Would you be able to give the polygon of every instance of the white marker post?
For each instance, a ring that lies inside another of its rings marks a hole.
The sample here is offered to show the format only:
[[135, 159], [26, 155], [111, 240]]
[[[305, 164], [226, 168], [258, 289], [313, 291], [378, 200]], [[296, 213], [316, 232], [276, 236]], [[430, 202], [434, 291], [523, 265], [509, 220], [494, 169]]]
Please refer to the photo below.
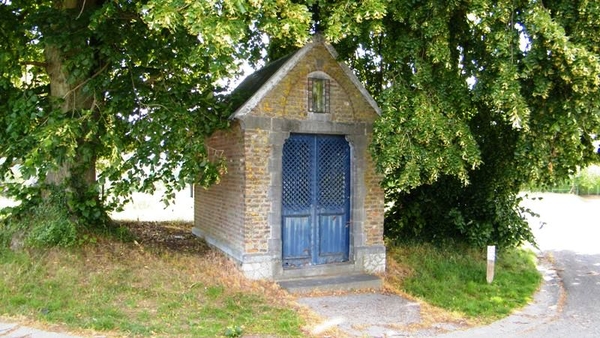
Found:
[[486, 277], [488, 284], [492, 283], [494, 278], [495, 260], [496, 257], [495, 252], [495, 246], [487, 246], [487, 277]]

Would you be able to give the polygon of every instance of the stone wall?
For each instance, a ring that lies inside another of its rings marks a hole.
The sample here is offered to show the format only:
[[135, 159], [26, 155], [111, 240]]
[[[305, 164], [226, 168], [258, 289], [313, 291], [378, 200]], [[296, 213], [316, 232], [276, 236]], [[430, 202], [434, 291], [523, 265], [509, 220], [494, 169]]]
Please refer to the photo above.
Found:
[[[384, 209], [385, 205], [384, 198], [384, 192], [380, 184], [383, 177], [376, 172], [375, 164], [367, 147], [364, 155], [366, 164], [365, 169], [364, 183], [365, 189], [365, 197], [364, 206], [366, 217], [364, 225], [364, 230], [366, 234], [365, 245], [383, 245], [383, 235]], [[370, 137], [368, 142], [370, 143], [371, 138]]]
[[269, 167], [271, 155], [270, 134], [270, 130], [253, 129], [249, 130], [245, 130], [244, 141], [244, 152], [246, 159], [246, 177], [244, 193], [246, 201], [245, 210], [238, 210], [245, 213], [245, 222], [244, 226], [245, 238], [244, 249], [247, 254], [266, 253], [268, 250], [268, 243], [271, 233], [268, 221], [268, 216], [271, 209], [272, 201], [269, 196], [270, 180], [270, 172]]
[[194, 206], [194, 227], [193, 232], [199, 236], [205, 238], [209, 243], [218, 247], [239, 261], [245, 249], [245, 215], [243, 211], [245, 207], [245, 181], [244, 136], [239, 123], [233, 123], [230, 129], [217, 131], [206, 141], [211, 150], [224, 157], [226, 162], [227, 172], [221, 177], [220, 182], [207, 189], [196, 186], [194, 192], [195, 197]]

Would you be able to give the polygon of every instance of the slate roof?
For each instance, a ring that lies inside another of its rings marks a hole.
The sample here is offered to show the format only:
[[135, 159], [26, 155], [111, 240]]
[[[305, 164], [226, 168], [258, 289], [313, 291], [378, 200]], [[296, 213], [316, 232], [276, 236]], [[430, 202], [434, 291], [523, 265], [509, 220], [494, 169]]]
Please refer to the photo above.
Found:
[[[239, 118], [245, 115], [254, 108], [267, 93], [305, 56], [307, 52], [318, 45], [323, 45], [336, 60], [338, 54], [331, 45], [327, 44], [321, 36], [317, 35], [312, 41], [299, 50], [268, 64], [264, 67], [250, 75], [232, 92], [230, 98], [234, 112], [229, 119]], [[349, 67], [343, 63], [339, 62], [340, 66], [362, 95], [378, 114], [381, 114], [381, 110], [373, 99]]]
[[296, 52], [293, 52], [268, 64], [262, 68], [246, 77], [235, 89], [231, 94], [231, 99], [233, 111], [236, 111], [272, 77], [294, 54]]

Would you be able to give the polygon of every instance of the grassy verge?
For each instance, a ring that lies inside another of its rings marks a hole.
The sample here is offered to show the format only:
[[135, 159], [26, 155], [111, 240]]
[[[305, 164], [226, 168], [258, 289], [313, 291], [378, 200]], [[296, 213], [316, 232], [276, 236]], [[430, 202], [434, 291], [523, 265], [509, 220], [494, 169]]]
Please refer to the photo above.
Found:
[[125, 243], [98, 237], [95, 242], [76, 249], [27, 250], [16, 252], [0, 248], [0, 315], [25, 317], [38, 322], [60, 324], [71, 330], [89, 329], [117, 336], [158, 336], [199, 337], [238, 336], [242, 334], [263, 334], [279, 336], [302, 336], [303, 319], [291, 299], [273, 283], [249, 281], [243, 278], [232, 264], [222, 256], [212, 251], [197, 238], [189, 238], [189, 224], [172, 224], [165, 225], [147, 224], [143, 226], [144, 235], [129, 243]]
[[516, 309], [525, 305], [531, 300], [541, 281], [541, 277], [535, 266], [535, 257], [532, 252], [521, 250], [511, 250], [500, 253], [497, 258], [494, 281], [491, 285], [486, 282], [486, 256], [483, 250], [459, 248], [440, 248], [424, 244], [411, 244], [387, 249], [392, 266], [391, 270], [396, 271], [389, 280], [392, 287], [401, 290], [430, 304], [447, 310], [461, 313], [472, 319], [485, 323], [504, 317]]
[[[250, 281], [242, 277], [234, 265], [221, 255], [209, 249], [204, 242], [190, 234], [190, 225], [185, 223], [148, 223], [133, 222], [121, 224], [132, 234], [120, 236], [131, 241], [123, 242], [111, 237], [90, 234], [83, 246], [67, 249], [9, 251], [0, 247], [0, 316], [18, 317], [44, 324], [59, 325], [74, 331], [85, 330], [98, 331], [107, 336], [235, 337], [243, 335], [304, 336], [310, 316], [297, 306], [294, 299], [271, 282]], [[473, 249], [439, 248], [427, 245], [406, 245], [388, 248], [388, 263], [387, 284], [393, 289], [403, 291], [437, 307], [459, 313], [478, 322], [488, 322], [502, 317], [527, 303], [539, 285], [540, 277], [535, 268], [532, 254], [515, 250], [499, 254], [494, 284], [488, 285], [485, 280], [485, 253]]]

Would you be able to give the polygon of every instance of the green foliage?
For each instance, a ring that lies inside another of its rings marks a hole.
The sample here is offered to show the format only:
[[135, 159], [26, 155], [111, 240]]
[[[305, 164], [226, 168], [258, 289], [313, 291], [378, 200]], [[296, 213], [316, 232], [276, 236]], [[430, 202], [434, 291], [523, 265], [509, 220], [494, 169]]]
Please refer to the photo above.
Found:
[[224, 336], [227, 337], [235, 338], [236, 337], [241, 337], [243, 333], [243, 328], [239, 326], [235, 325], [237, 326], [228, 326], [225, 331]]
[[[478, 168], [469, 171], [470, 184], [466, 186], [454, 177], [444, 176], [434, 183], [418, 187], [409, 193], [396, 189], [389, 188], [386, 196], [392, 204], [387, 213], [385, 228], [387, 236], [393, 240], [402, 240], [408, 238], [417, 238], [421, 240], [439, 243], [449, 239], [465, 242], [476, 247], [484, 247], [488, 245], [496, 245], [500, 247], [518, 246], [526, 242], [536, 243], [524, 216], [533, 212], [520, 206], [521, 199], [518, 195], [521, 185], [527, 182], [519, 167], [514, 167], [514, 142], [519, 133], [506, 123], [502, 125], [490, 122], [491, 114], [479, 114], [471, 119], [470, 123], [478, 134], [477, 139], [483, 162]], [[485, 142], [484, 139], [491, 139], [495, 142]]]
[[[58, 186], [68, 191], [69, 214], [88, 226], [102, 224], [107, 211], [117, 208], [129, 199], [133, 191], [153, 192], [157, 181], [166, 186], [165, 202], [173, 198], [174, 192], [191, 183], [207, 186], [217, 181], [224, 169], [224, 163], [215, 150], [207, 148], [204, 141], [214, 130], [227, 127], [230, 110], [225, 100], [224, 85], [240, 72], [241, 59], [257, 62], [264, 45], [260, 34], [264, 33], [293, 47], [306, 41], [310, 16], [304, 6], [286, 2], [268, 2], [261, 5], [249, 1], [193, 2], [181, 8], [179, 1], [109, 2], [90, 3], [83, 0], [66, 2], [24, 1], [0, 1], [0, 112], [0, 180], [10, 180], [18, 169], [24, 180], [38, 182], [37, 189], [45, 190], [46, 184]], [[22, 200], [22, 194], [16, 193], [12, 197]], [[99, 196], [100, 186], [104, 186], [104, 194]]]
[[35, 208], [31, 219], [26, 219], [22, 222], [30, 222], [32, 226], [27, 236], [27, 244], [34, 246], [53, 246], [68, 247], [76, 244], [77, 237], [77, 230], [73, 222], [70, 221], [62, 208], [52, 205], [43, 204]]
[[448, 310], [461, 312], [469, 317], [487, 321], [497, 320], [508, 315], [517, 309], [524, 306], [530, 302], [541, 281], [541, 277], [535, 266], [535, 256], [532, 252], [515, 249], [498, 252], [494, 281], [490, 285], [486, 281], [486, 258], [484, 250], [479, 250], [456, 246], [437, 247], [423, 244], [405, 244], [401, 246], [392, 247], [388, 250], [391, 259], [409, 268], [413, 273], [394, 286], [429, 303]]
[[69, 247], [78, 243], [79, 237], [79, 233], [77, 225], [70, 217], [66, 203], [65, 194], [56, 193], [51, 195], [51, 198], [42, 200], [38, 197], [23, 203], [21, 205], [3, 210], [2, 212], [14, 216], [2, 220], [2, 234], [4, 247], [10, 245], [34, 247], [50, 247], [54, 246], [63, 247]]
[[[110, 236], [120, 241], [125, 242], [131, 241], [132, 236], [128, 229], [112, 222], [108, 218], [98, 216], [103, 213], [99, 206], [92, 202], [94, 198], [89, 198], [86, 205], [81, 205], [70, 203], [72, 197], [70, 191], [52, 191], [45, 199], [35, 193], [40, 191], [32, 188], [27, 195], [27, 199], [18, 205], [0, 210], [0, 247], [14, 246], [19, 247], [65, 247], [78, 246], [95, 242], [97, 235]], [[12, 189], [20, 186], [8, 184]], [[48, 190], [57, 188], [48, 187]], [[95, 212], [99, 214], [86, 214]]]
[[496, 2], [483, 0], [463, 2], [409, 1], [397, 0], [383, 4], [382, 16], [358, 23], [355, 28], [331, 37], [339, 39], [340, 52], [356, 69], [361, 79], [376, 97], [384, 113], [374, 127], [374, 140], [371, 149], [381, 172], [385, 174], [384, 186], [389, 208], [385, 232], [394, 239], [416, 236], [427, 241], [443, 241], [447, 236], [481, 246], [491, 242], [505, 247], [534, 240], [522, 217], [527, 211], [519, 208], [517, 195], [523, 184], [533, 182], [544, 185], [560, 180], [575, 172], [577, 168], [599, 161], [593, 144], [600, 132], [600, 47], [600, 8], [597, 3], [585, 1], [536, 1]]
[[577, 186], [577, 192], [581, 194], [600, 194], [600, 172], [594, 172], [590, 170], [583, 170], [575, 174], [573, 178], [573, 186]]
[[584, 169], [580, 170], [575, 174], [571, 175], [568, 179], [561, 180], [551, 185], [541, 186], [527, 185], [523, 188], [527, 191], [565, 193], [572, 193], [580, 195], [600, 195], [600, 171], [598, 166], [591, 166]]
[[[225, 85], [241, 73], [242, 59], [255, 66], [278, 57], [304, 43], [316, 30], [334, 43], [341, 59], [351, 65], [382, 108], [382, 117], [375, 123], [371, 151], [382, 174], [388, 200], [397, 209], [387, 225], [414, 228], [419, 233], [443, 220], [446, 234], [458, 233], [471, 242], [496, 241], [510, 246], [529, 240], [515, 197], [523, 183], [551, 184], [598, 160], [593, 144], [600, 132], [600, 6], [594, 1], [439, 1], [375, 0], [356, 2], [329, 0], [281, 1], [230, 0], [183, 2], [177, 0], [134, 2], [64, 2], [23, 0], [0, 2], [0, 123], [0, 178], [10, 180], [17, 165], [26, 180], [61, 185], [73, 193], [69, 198], [71, 215], [92, 224], [128, 200], [132, 191], [154, 192], [155, 183], [164, 182], [167, 201], [175, 191], [192, 182], [208, 187], [225, 171], [223, 160], [203, 142], [215, 130], [228, 127], [229, 108]], [[429, 208], [412, 203], [436, 203], [437, 216], [417, 215]], [[55, 176], [64, 170], [80, 180], [66, 180], [67, 175]], [[400, 214], [415, 215], [402, 220]], [[101, 184], [106, 191], [98, 197]]]

